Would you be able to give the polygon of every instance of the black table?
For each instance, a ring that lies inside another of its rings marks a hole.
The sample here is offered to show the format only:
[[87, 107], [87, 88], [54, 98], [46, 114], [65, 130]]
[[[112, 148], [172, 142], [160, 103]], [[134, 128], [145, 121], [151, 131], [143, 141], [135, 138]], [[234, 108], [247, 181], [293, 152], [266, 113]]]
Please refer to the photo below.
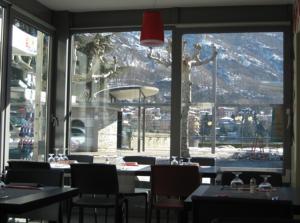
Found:
[[68, 199], [74, 196], [78, 195], [79, 191], [77, 188], [50, 187], [42, 187], [44, 188], [28, 189], [12, 188], [8, 188], [2, 189], [5, 191], [0, 192], [0, 223], [7, 223], [9, 213], [10, 214], [21, 214], [21, 213], [37, 209], [43, 207], [47, 206], [54, 203], [64, 201], [62, 200]]
[[250, 193], [249, 189], [241, 190], [234, 190], [229, 187], [231, 186], [211, 185], [200, 185], [194, 192], [185, 199], [185, 204], [188, 210], [192, 204], [192, 196], [227, 196], [234, 197], [262, 199], [270, 199], [275, 198], [279, 200], [283, 200], [292, 201], [294, 212], [295, 215], [300, 213], [300, 188], [284, 187], [277, 187], [272, 190], [268, 192], [258, 192]]

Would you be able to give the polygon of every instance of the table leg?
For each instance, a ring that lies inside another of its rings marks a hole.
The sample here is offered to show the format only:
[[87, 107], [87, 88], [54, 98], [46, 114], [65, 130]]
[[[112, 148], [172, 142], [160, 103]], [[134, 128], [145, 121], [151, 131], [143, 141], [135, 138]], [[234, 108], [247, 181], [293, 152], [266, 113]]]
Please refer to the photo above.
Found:
[[8, 217], [7, 213], [0, 212], [0, 223], [7, 223], [8, 221]]

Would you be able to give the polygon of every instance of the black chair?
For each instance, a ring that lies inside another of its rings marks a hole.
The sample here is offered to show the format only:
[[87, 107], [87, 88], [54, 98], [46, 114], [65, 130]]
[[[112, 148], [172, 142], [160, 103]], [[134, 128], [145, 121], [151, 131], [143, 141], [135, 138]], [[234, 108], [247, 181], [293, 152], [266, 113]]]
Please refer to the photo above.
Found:
[[[139, 182], [138, 180], [137, 185], [138, 183], [137, 187], [134, 192], [130, 193], [121, 193], [126, 197], [134, 197], [139, 196], [144, 197], [145, 201], [145, 223], [147, 223], [148, 215], [148, 200], [150, 188], [150, 182]], [[140, 156], [126, 156], [122, 158], [126, 162], [136, 162], [139, 164], [151, 165], [155, 165], [156, 161], [156, 158], [154, 157]], [[139, 184], [142, 183], [142, 185]]]
[[8, 163], [8, 169], [18, 170], [31, 169], [40, 169], [38, 170], [45, 169], [51, 169], [50, 163], [46, 162], [31, 161], [17, 160], [9, 160]]
[[[201, 166], [215, 166], [216, 162], [216, 159], [212, 157], [191, 157], [191, 162], [196, 163], [200, 164], [198, 165]], [[215, 178], [211, 177], [210, 178], [208, 177], [203, 177], [202, 179], [202, 183], [205, 184], [214, 184], [215, 182]], [[186, 162], [189, 160], [186, 158], [184, 158], [183, 161]]]
[[123, 159], [126, 162], [137, 162], [139, 164], [151, 165], [155, 165], [156, 161], [156, 157], [140, 156], [124, 156]]
[[[239, 178], [243, 180], [244, 184], [249, 184], [251, 178], [255, 178], [256, 180], [257, 185], [264, 181], [262, 175], [270, 175], [270, 177], [268, 179], [272, 186], [276, 186], [277, 187], [282, 186], [282, 175], [281, 173], [269, 172], [248, 171], [242, 171], [240, 175], [239, 174]], [[235, 177], [234, 173], [229, 171], [224, 171], [223, 173], [222, 171], [221, 184], [224, 185], [230, 185], [231, 180]]]
[[209, 223], [217, 219], [232, 218], [255, 219], [268, 219], [272, 218], [281, 219], [292, 219], [293, 214], [292, 211], [292, 203], [289, 201], [275, 200], [253, 199], [243, 198], [221, 197], [214, 197], [196, 196], [192, 196], [193, 219], [193, 223]]
[[[26, 169], [22, 170], [18, 169], [9, 169], [5, 177], [5, 184], [14, 183], [32, 183], [37, 185], [46, 186], [63, 186], [63, 172], [58, 170], [36, 169], [30, 169], [32, 170]], [[43, 208], [13, 216], [14, 217], [30, 219], [38, 220], [39, 219], [57, 222], [62, 222], [62, 212], [61, 203], [56, 203], [58, 204], [53, 204]]]
[[94, 159], [94, 156], [90, 155], [68, 155], [68, 159], [71, 160], [75, 160], [80, 163], [93, 163]]
[[[71, 164], [71, 186], [79, 189], [80, 196], [76, 198], [71, 201], [71, 205], [68, 216], [68, 222], [70, 222], [71, 216], [72, 207], [76, 206], [79, 207], [79, 223], [83, 222], [83, 208], [93, 208], [94, 212], [95, 222], [97, 222], [97, 208], [111, 209], [111, 208], [115, 210], [115, 221], [116, 223], [121, 221], [122, 209], [124, 203], [126, 210], [126, 222], [128, 222], [127, 204], [127, 200], [119, 193], [119, 187], [116, 167], [115, 165], [101, 164]], [[107, 220], [107, 215], [105, 215], [105, 223]]]

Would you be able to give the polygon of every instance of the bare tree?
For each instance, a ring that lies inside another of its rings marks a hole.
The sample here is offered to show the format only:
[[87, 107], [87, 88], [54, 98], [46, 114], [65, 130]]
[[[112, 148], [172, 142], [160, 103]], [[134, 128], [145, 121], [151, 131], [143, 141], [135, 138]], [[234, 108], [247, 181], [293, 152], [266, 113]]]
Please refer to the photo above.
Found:
[[[192, 56], [186, 55], [188, 54], [183, 54], [182, 59], [182, 88], [181, 90], [182, 94], [181, 127], [181, 157], [190, 157], [188, 146], [188, 118], [189, 110], [191, 103], [191, 84], [192, 86], [191, 77], [191, 72], [193, 67], [199, 66], [207, 64], [215, 59], [217, 55], [216, 47], [212, 44], [212, 53], [210, 57], [205, 59], [206, 60], [201, 60], [200, 56], [201, 52], [201, 45], [198, 43], [194, 45], [194, 52]], [[158, 54], [154, 55], [151, 47], [148, 57], [163, 65], [167, 67], [171, 66], [172, 63], [171, 58], [171, 47], [172, 43], [171, 40], [168, 40], [168, 44], [166, 45], [167, 55], [165, 58]], [[183, 53], [186, 46], [186, 40], [183, 43]]]

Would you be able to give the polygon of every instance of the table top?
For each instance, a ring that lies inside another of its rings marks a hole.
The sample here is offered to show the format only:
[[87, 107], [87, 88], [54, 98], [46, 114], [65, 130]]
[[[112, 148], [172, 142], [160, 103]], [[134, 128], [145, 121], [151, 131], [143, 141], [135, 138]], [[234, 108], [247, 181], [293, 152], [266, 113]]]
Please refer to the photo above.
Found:
[[187, 205], [191, 205], [192, 201], [192, 196], [204, 196], [219, 197], [217, 196], [224, 197], [232, 197], [241, 198], [258, 199], [283, 200], [292, 201], [294, 207], [299, 209], [300, 205], [300, 191], [298, 188], [286, 187], [275, 187], [270, 190], [261, 191], [257, 190], [251, 192], [249, 188], [245, 187], [242, 189], [233, 189], [229, 186], [213, 185], [200, 185], [195, 191], [186, 198], [185, 203]]
[[[150, 176], [151, 174], [151, 166], [149, 165], [144, 165], [140, 164], [138, 165], [117, 165], [117, 170], [119, 174], [133, 174], [139, 176]], [[199, 173], [202, 174], [202, 177], [210, 177], [214, 178], [220, 171], [220, 167], [214, 166], [199, 166]], [[70, 165], [68, 164], [55, 163], [51, 163], [51, 168], [56, 169], [64, 170], [65, 172], [69, 172], [70, 168]]]
[[70, 198], [77, 195], [80, 191], [76, 188], [52, 187], [42, 187], [38, 188], [6, 188], [0, 189], [0, 212], [5, 213], [18, 214], [24, 212], [30, 211], [38, 208]]

